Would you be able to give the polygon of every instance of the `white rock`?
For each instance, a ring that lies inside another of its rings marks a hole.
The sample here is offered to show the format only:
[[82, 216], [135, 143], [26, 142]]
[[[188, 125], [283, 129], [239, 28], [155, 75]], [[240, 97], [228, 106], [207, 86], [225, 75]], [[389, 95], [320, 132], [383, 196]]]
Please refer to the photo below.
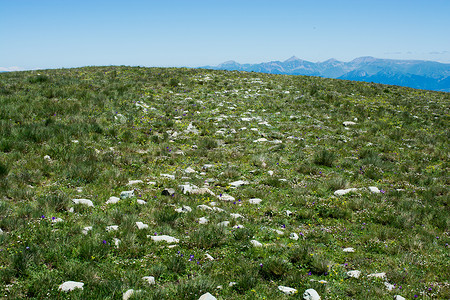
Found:
[[120, 195], [120, 198], [123, 199], [134, 197], [134, 190], [130, 190], [132, 191], [122, 191]]
[[270, 170], [269, 169], [268, 173], [271, 177], [274, 173], [274, 171]]
[[215, 211], [219, 212], [223, 212], [226, 211], [218, 207], [213, 207], [212, 210]]
[[49, 155], [45, 155], [44, 158], [44, 160], [51, 161], [51, 157]]
[[249, 203], [252, 204], [258, 204], [262, 202], [262, 200], [258, 198], [251, 198], [253, 199], [249, 199]]
[[136, 224], [139, 230], [143, 229], [147, 229], [148, 227], [148, 225], [143, 223], [144, 222], [136, 222]]
[[320, 300], [321, 298], [317, 292], [316, 290], [312, 289], [308, 289], [304, 292], [303, 297], [303, 299], [306, 300]]
[[185, 171], [185, 173], [191, 174], [192, 173], [196, 173], [198, 172], [193, 169], [194, 168], [188, 167]]
[[88, 227], [84, 227], [82, 231], [83, 234], [86, 235], [87, 235], [90, 230], [92, 230], [93, 227], [91, 226], [86, 226]]
[[206, 293], [200, 296], [201, 297], [197, 300], [217, 300], [217, 298], [213, 296], [213, 295], [208, 292], [209, 293]]
[[156, 284], [155, 279], [153, 276], [146, 276], [142, 278], [145, 282], [146, 280], [148, 284], [152, 285]]
[[291, 216], [293, 214], [290, 210], [286, 210], [285, 212], [287, 216]]
[[141, 180], [130, 180], [127, 185], [128, 186], [142, 183], [144, 182]]
[[0, 227], [0, 235], [4, 234], [3, 233], [3, 231]]
[[209, 194], [213, 196], [215, 196], [215, 195], [210, 189], [206, 188], [196, 188], [198, 189], [194, 189], [189, 193], [194, 194], [198, 194], [202, 195], [205, 194]]
[[251, 240], [250, 243], [255, 247], [262, 247], [263, 246], [262, 243], [259, 242], [255, 240]]
[[82, 193], [83, 192], [83, 188], [81, 187], [77, 187], [76, 190], [78, 193]]
[[243, 185], [247, 185], [249, 183], [248, 181], [238, 180], [239, 181], [232, 182], [230, 183], [231, 187], [235, 187], [236, 188]]
[[376, 187], [369, 187], [368, 190], [369, 188], [370, 192], [375, 193], [380, 193], [380, 190]]
[[202, 217], [198, 219], [198, 223], [201, 224], [207, 224], [208, 223], [208, 219], [204, 217]]
[[94, 207], [93, 202], [91, 200], [85, 199], [72, 199], [72, 201], [76, 204], [80, 204], [85, 205], [90, 207]]
[[233, 228], [237, 229], [244, 228], [244, 226], [240, 224], [236, 224], [238, 225], [233, 226]]
[[395, 295], [394, 298], [394, 300], [406, 300], [406, 298], [405, 298], [400, 295]]
[[147, 204], [147, 202], [143, 200], [139, 199], [137, 201], [138, 204], [143, 205]]
[[230, 282], [228, 286], [231, 287], [232, 287], [238, 283], [236, 282]]
[[349, 248], [344, 248], [343, 251], [346, 252], [355, 252], [355, 249], [351, 247], [347, 247]]
[[156, 236], [152, 236], [148, 235], [147, 237], [149, 237], [154, 241], [158, 242], [160, 241], [164, 241], [170, 244], [171, 243], [178, 243], [179, 241], [180, 240], [173, 237], [166, 235]]
[[357, 270], [351, 270], [353, 271], [349, 271], [346, 273], [348, 277], [359, 278], [361, 274], [361, 271]]
[[346, 121], [342, 123], [344, 124], [342, 125], [347, 126], [356, 125], [356, 123], [352, 121]]
[[52, 219], [52, 223], [56, 223], [61, 222], [64, 220], [60, 218], [54, 218], [56, 219]]
[[205, 255], [207, 259], [211, 260], [211, 261], [215, 259], [209, 254], [207, 252]]
[[384, 284], [388, 291], [392, 291], [395, 287], [394, 285], [389, 283], [390, 282], [385, 281], [387, 282], [384, 282]]
[[196, 207], [202, 210], [212, 210], [212, 208], [206, 205], [205, 205], [201, 204], [203, 205], [199, 205]]
[[120, 199], [120, 198], [113, 196], [111, 196], [106, 202], [106, 204], [113, 204], [117, 203]]
[[154, 181], [148, 181], [147, 184], [150, 185], [156, 185], [156, 182]]
[[110, 232], [111, 231], [117, 231], [118, 229], [118, 225], [111, 225], [106, 227], [106, 231]]
[[252, 141], [255, 142], [264, 142], [269, 141], [265, 138], [259, 138], [259, 139]]
[[192, 211], [192, 208], [188, 206], [183, 206], [180, 208], [175, 209], [176, 212], [181, 213], [187, 213]]
[[344, 195], [348, 193], [357, 191], [359, 189], [355, 188], [350, 188], [348, 189], [344, 189], [336, 190], [334, 193], [335, 196], [339, 196]]
[[234, 218], [243, 218], [243, 216], [237, 213], [230, 213], [230, 216]]
[[226, 227], [231, 223], [228, 221], [224, 221], [219, 223], [218, 222], [217, 226], [222, 227]]
[[160, 176], [163, 177], [171, 179], [175, 179], [175, 175], [166, 174], [162, 174], [161, 172]]
[[77, 288], [83, 290], [83, 287], [84, 283], [80, 282], [70, 281], [66, 281], [68, 282], [65, 282], [59, 286], [59, 290], [66, 292], [72, 291], [73, 290]]
[[297, 240], [299, 239], [299, 236], [295, 233], [291, 233], [290, 235], [290, 239]]
[[296, 289], [284, 286], [278, 286], [278, 289], [282, 292], [287, 295], [292, 295], [297, 293], [298, 291]]
[[382, 272], [384, 273], [373, 273], [366, 276], [369, 278], [373, 277], [376, 278], [386, 279], [386, 273]]
[[138, 293], [142, 291], [139, 290], [136, 290], [136, 291], [132, 289], [130, 289], [126, 291], [123, 295], [123, 300], [128, 300], [134, 293]]
[[116, 248], [118, 248], [121, 242], [121, 240], [117, 238], [113, 238], [114, 244]]
[[218, 195], [217, 198], [223, 201], [228, 201], [230, 202], [235, 201], [235, 198], [230, 195], [226, 194], [220, 194], [222, 195]]

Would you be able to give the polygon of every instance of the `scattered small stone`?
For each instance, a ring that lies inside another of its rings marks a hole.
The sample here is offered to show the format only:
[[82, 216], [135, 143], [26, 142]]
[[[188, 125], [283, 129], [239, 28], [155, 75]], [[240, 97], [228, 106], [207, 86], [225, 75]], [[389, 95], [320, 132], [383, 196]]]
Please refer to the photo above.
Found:
[[224, 221], [219, 223], [218, 222], [217, 226], [222, 227], [226, 227], [231, 223], [228, 221]]
[[308, 289], [304, 292], [303, 297], [303, 299], [306, 300], [320, 300], [321, 298], [317, 292], [316, 290], [312, 289]]
[[249, 199], [249, 203], [252, 204], [258, 204], [262, 202], [262, 200], [258, 198], [251, 198], [253, 199]]
[[386, 281], [385, 283], [384, 281], [384, 284], [386, 287], [388, 291], [392, 291], [395, 287], [395, 286]]
[[344, 248], [343, 251], [346, 252], [355, 252], [355, 249], [351, 247], [347, 247], [349, 248]]
[[231, 287], [232, 287], [238, 283], [236, 282], [230, 282], [228, 286]]
[[368, 190], [369, 188], [370, 192], [375, 193], [380, 193], [380, 190], [376, 187], [369, 187]]
[[123, 199], [130, 198], [134, 197], [134, 190], [130, 190], [132, 191], [122, 191], [120, 195], [120, 198]]
[[173, 196], [175, 194], [175, 190], [172, 188], [166, 188], [162, 191], [161, 195], [169, 196]]
[[334, 193], [335, 196], [341, 196], [351, 192], [354, 192], [358, 190], [357, 188], [351, 188], [347, 189], [344, 189], [336, 190]]
[[113, 204], [117, 203], [120, 199], [120, 198], [113, 196], [111, 196], [106, 202], [106, 204]]
[[118, 225], [111, 225], [106, 227], [106, 231], [110, 232], [111, 231], [117, 231], [118, 229]]
[[235, 198], [227, 194], [219, 194], [221, 195], [217, 196], [217, 198], [223, 201], [228, 201], [230, 202], [235, 201]]
[[160, 173], [160, 176], [163, 177], [171, 179], [175, 180], [173, 179], [175, 179], [175, 175], [165, 174]]
[[218, 207], [213, 207], [212, 210], [215, 211], [219, 212], [223, 212], [226, 211]]
[[139, 199], [137, 201], [138, 204], [143, 205], [147, 204], [147, 202], [143, 200]]
[[299, 238], [299, 236], [295, 233], [291, 233], [290, 235], [290, 239], [294, 240], [298, 240]]
[[287, 216], [291, 216], [293, 214], [290, 210], [286, 210], [285, 212]]
[[67, 281], [65, 282], [59, 286], [59, 290], [66, 292], [68, 292], [78, 288], [82, 290], [83, 290], [84, 283], [80, 282], [71, 281]]
[[114, 244], [116, 248], [119, 248], [119, 246], [121, 242], [121, 240], [117, 238], [113, 238]]
[[185, 171], [185, 173], [191, 174], [192, 173], [196, 173], [198, 172], [193, 169], [194, 168], [188, 167]]
[[346, 273], [348, 277], [357, 278], [359, 278], [361, 274], [361, 271], [357, 270], [351, 270], [353, 271], [349, 271]]
[[185, 213], [192, 212], [192, 208], [188, 206], [183, 206], [180, 208], [175, 209], [176, 212], [181, 213]]
[[189, 193], [194, 194], [201, 194], [199, 195], [209, 194], [213, 196], [215, 196], [215, 195], [210, 189], [206, 188], [197, 188], [199, 189], [194, 189]]
[[207, 259], [211, 260], [211, 261], [215, 259], [209, 254], [207, 252], [205, 255]]
[[406, 298], [405, 298], [400, 295], [395, 295], [394, 298], [394, 300], [406, 300]]
[[52, 219], [52, 223], [56, 223], [61, 222], [64, 220], [60, 218], [54, 218], [56, 219]]
[[345, 121], [344, 120], [343, 125], [347, 127], [347, 126], [356, 125], [356, 123], [352, 121]]
[[144, 222], [136, 222], [136, 224], [139, 230], [143, 229], [147, 229], [148, 227], [148, 225], [143, 223]]
[[217, 298], [213, 296], [213, 295], [208, 292], [209, 293], [206, 293], [200, 296], [201, 297], [197, 300], [217, 300]]
[[147, 237], [149, 237], [154, 241], [158, 242], [160, 241], [164, 241], [170, 244], [171, 243], [178, 243], [179, 241], [180, 240], [173, 237], [166, 235], [156, 236], [152, 236], [148, 235]]
[[132, 295], [136, 293], [140, 293], [142, 291], [140, 290], [136, 290], [136, 291], [132, 289], [130, 289], [126, 291], [123, 295], [123, 300], [128, 300], [131, 296], [132, 298]]
[[128, 186], [138, 184], [140, 184], [144, 182], [141, 180], [130, 180], [127, 185]]
[[244, 226], [240, 224], [236, 224], [238, 225], [233, 226], [233, 228], [238, 229], [244, 228]]
[[85, 205], [89, 207], [94, 207], [93, 202], [91, 200], [85, 199], [72, 199], [72, 201], [76, 204], [80, 204]]
[[386, 279], [386, 273], [382, 272], [384, 273], [373, 273], [366, 276], [369, 278], [373, 277], [376, 278]]
[[247, 185], [249, 183], [248, 181], [238, 180], [239, 181], [231, 182], [230, 185], [231, 187], [236, 188], [243, 185]]
[[278, 286], [278, 289], [282, 292], [287, 295], [292, 295], [297, 293], [298, 291], [296, 289], [284, 286]]
[[265, 138], [259, 138], [259, 139], [252, 141], [255, 142], [264, 142], [269, 141]]
[[201, 204], [203, 205], [199, 205], [196, 207], [202, 210], [212, 210], [212, 208], [206, 205], [205, 205]]
[[261, 243], [256, 240], [251, 240], [250, 243], [255, 247], [261, 247], [263, 246], [262, 243]]
[[3, 231], [0, 227], [0, 235], [4, 234], [3, 233]]
[[146, 280], [149, 285], [153, 285], [156, 284], [155, 279], [153, 276], [146, 276], [142, 278], [145, 282]]
[[81, 187], [77, 187], [76, 190], [78, 193], [82, 193], [83, 192], [83, 188]]
[[202, 217], [198, 219], [198, 223], [201, 224], [208, 224], [208, 219], [204, 217]]
[[86, 226], [88, 227], [84, 227], [82, 231], [83, 234], [86, 235], [87, 235], [89, 231], [93, 229], [93, 227], [91, 226]]
[[230, 216], [236, 219], [239, 218], [245, 218], [243, 216], [237, 213], [230, 213]]
[[46, 160], [50, 162], [52, 161], [51, 157], [49, 155], [45, 155], [44, 158], [44, 160]]

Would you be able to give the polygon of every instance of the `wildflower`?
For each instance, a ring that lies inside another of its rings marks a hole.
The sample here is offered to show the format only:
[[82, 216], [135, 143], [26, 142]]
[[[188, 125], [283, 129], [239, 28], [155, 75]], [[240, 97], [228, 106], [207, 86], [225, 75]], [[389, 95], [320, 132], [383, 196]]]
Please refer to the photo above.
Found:
[[308, 271], [308, 276], [311, 276], [312, 274], [311, 270], [309, 273]]
[[104, 239], [102, 243], [104, 244], [107, 244], [107, 241], [105, 240]]
[[44, 219], [45, 217], [45, 215], [42, 215], [41, 218]]

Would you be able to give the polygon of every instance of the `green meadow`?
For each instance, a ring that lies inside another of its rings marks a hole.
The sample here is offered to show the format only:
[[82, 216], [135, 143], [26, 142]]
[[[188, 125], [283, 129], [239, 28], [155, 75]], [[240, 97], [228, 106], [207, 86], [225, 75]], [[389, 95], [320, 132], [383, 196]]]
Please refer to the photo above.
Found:
[[[450, 94], [385, 85], [310, 77], [196, 69], [123, 67], [119, 66], [0, 73], [0, 297], [6, 299], [123, 299], [123, 294], [133, 288], [130, 299], [196, 299], [208, 292], [218, 299], [303, 299], [304, 290], [315, 289], [322, 299], [392, 299], [397, 295], [410, 299], [450, 299], [449, 119]], [[66, 281], [82, 282], [84, 287], [65, 292], [58, 288]], [[280, 290], [280, 286], [296, 289], [289, 295]], [[154, 276], [154, 283], [143, 280], [144, 276]], [[167, 241], [156, 240], [166, 237], [174, 238]]]

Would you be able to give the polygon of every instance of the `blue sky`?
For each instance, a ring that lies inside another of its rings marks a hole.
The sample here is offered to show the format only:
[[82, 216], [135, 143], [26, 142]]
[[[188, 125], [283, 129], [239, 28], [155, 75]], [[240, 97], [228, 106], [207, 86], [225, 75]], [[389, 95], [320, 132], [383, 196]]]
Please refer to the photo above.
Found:
[[361, 56], [400, 59], [423, 59], [450, 63], [450, 0], [378, 0], [374, 1], [356, 0], [281, 0], [275, 1], [255, 0], [211, 0], [207, 1], [187, 0], [147, 0], [102, 1], [88, 0], [0, 0], [0, 70], [15, 68], [22, 69], [75, 67], [93, 65], [185, 66], [192, 67], [218, 64], [228, 60], [234, 60], [241, 63], [255, 63], [276, 60], [285, 60], [294, 55], [300, 58], [315, 62], [334, 58], [345, 62]]

